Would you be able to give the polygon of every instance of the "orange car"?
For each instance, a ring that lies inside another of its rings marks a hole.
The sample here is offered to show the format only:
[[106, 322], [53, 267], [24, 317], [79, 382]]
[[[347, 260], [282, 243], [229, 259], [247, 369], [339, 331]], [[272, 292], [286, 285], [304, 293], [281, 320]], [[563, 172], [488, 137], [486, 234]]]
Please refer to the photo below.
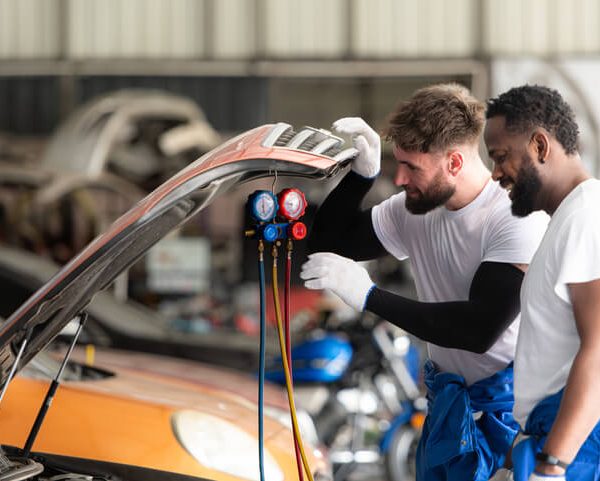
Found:
[[[305, 129], [296, 134], [288, 124], [265, 125], [241, 135], [205, 155], [163, 184], [115, 222], [104, 234], [98, 237], [14, 312], [0, 327], [0, 441], [6, 454], [0, 452], [0, 473], [16, 480], [58, 476], [63, 480], [82, 479], [82, 475], [92, 475], [101, 481], [115, 475], [124, 480], [153, 479], [187, 479], [190, 475], [213, 480], [258, 480], [258, 448], [255, 403], [233, 390], [225, 391], [217, 386], [203, 385], [190, 379], [189, 366], [181, 368], [188, 379], [160, 370], [159, 361], [150, 357], [140, 366], [127, 366], [116, 357], [104, 359], [108, 370], [74, 363], [59, 368], [56, 359], [37, 354], [74, 318], [81, 318], [94, 295], [111, 284], [114, 279], [170, 231], [188, 220], [218, 195], [243, 182], [273, 174], [323, 179], [339, 173], [356, 153], [354, 149], [341, 150], [342, 141], [324, 131]], [[272, 415], [265, 417], [265, 476], [270, 481], [297, 479], [290, 429], [276, 419], [280, 414], [271, 410]], [[64, 384], [58, 391], [33, 445], [34, 455], [16, 448], [24, 445], [48, 386], [48, 378], [61, 371]], [[317, 477], [323, 474], [318, 452], [313, 450], [308, 462]], [[20, 375], [12, 377], [25, 366]]]
[[[240, 374], [184, 361], [164, 359], [157, 357], [99, 350], [96, 354], [98, 364], [111, 370], [91, 368], [81, 364], [71, 364], [33, 447], [36, 451], [143, 467], [226, 481], [258, 478], [258, 457], [256, 404], [234, 391], [236, 387], [251, 384]], [[1, 443], [16, 446], [23, 446], [48, 387], [48, 374], [58, 370], [58, 361], [43, 353], [34, 359], [12, 383], [0, 409]], [[281, 409], [284, 401], [279, 390], [267, 390], [266, 396], [269, 401], [265, 421], [265, 474], [268, 480], [288, 480], [297, 478], [297, 470], [292, 450], [293, 442], [290, 429], [276, 418], [287, 413]], [[317, 449], [308, 450], [315, 477], [323, 479], [328, 472], [328, 465]], [[215, 383], [220, 373], [223, 377], [217, 382], [228, 381], [233, 382], [226, 391]], [[188, 380], [168, 374], [180, 371]], [[203, 376], [213, 380], [213, 385], [204, 383]], [[114, 367], [128, 364], [132, 367]]]

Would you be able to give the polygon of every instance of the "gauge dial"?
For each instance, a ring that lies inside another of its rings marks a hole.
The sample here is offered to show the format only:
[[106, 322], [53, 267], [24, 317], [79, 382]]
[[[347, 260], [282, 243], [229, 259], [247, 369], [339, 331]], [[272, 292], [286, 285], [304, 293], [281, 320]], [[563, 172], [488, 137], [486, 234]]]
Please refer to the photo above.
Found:
[[277, 199], [270, 191], [262, 190], [253, 193], [249, 198], [249, 202], [252, 215], [255, 219], [261, 222], [268, 222], [274, 218], [278, 209]]
[[279, 207], [282, 216], [289, 220], [295, 220], [304, 215], [307, 203], [304, 195], [300, 190], [293, 188], [289, 189], [284, 189], [279, 195]]

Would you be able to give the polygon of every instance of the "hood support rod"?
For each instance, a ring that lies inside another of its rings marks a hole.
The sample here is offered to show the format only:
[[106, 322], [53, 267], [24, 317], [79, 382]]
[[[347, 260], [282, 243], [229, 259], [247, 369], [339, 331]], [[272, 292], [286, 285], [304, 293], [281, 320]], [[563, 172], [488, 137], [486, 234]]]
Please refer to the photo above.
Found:
[[88, 316], [86, 312], [82, 312], [77, 316], [79, 320], [79, 325], [67, 352], [55, 377], [52, 381], [46, 394], [45, 398], [32, 427], [21, 455], [25, 458], [29, 457], [34, 442], [37, 436], [60, 383], [60, 379], [73, 350], [79, 336], [86, 321]]
[[12, 379], [15, 373], [20, 360], [24, 352], [26, 346], [32, 334], [33, 329], [30, 327], [26, 332], [25, 336], [21, 345], [18, 352], [14, 362], [7, 377], [4, 385], [0, 394], [0, 404], [3, 398]]

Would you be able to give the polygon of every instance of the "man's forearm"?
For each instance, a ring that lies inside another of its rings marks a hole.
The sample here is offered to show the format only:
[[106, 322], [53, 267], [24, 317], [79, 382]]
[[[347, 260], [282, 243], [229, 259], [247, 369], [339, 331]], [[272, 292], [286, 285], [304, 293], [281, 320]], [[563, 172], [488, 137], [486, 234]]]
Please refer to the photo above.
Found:
[[544, 447], [544, 451], [566, 462], [572, 462], [580, 448], [595, 426], [600, 420], [600, 403], [598, 399], [600, 392], [600, 353], [593, 349], [581, 348], [575, 358], [567, 382], [557, 417], [550, 432]]

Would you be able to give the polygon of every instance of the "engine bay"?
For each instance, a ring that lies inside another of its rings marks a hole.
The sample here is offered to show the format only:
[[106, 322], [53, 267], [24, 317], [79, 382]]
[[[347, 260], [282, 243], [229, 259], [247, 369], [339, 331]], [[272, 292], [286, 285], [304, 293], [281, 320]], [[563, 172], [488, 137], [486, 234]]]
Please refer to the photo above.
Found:
[[[201, 478], [129, 465], [40, 453], [33, 453], [27, 458], [22, 457], [22, 450], [14, 447], [0, 446], [0, 481], [169, 481], [194, 481], [203, 480]], [[207, 479], [203, 481], [212, 481]]]

